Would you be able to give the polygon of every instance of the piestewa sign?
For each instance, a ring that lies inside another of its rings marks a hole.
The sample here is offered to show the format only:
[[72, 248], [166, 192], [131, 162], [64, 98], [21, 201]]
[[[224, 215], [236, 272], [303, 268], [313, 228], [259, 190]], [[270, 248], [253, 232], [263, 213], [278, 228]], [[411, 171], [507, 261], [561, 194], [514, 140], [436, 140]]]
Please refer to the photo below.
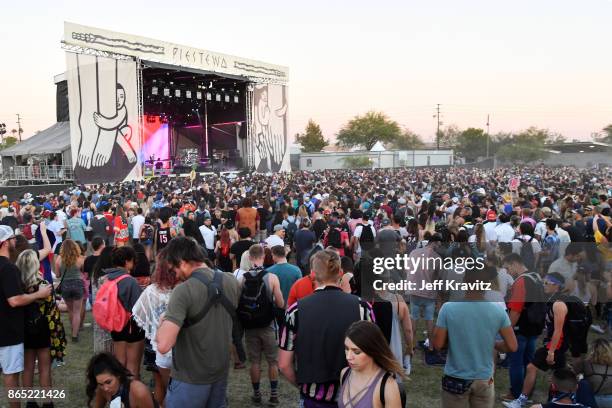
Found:
[[280, 84], [284, 84], [288, 82], [289, 71], [287, 67], [262, 62], [210, 51], [128, 34], [121, 33], [65, 22], [64, 27], [64, 43], [69, 46], [74, 46], [130, 56], [150, 61], [169, 64], [223, 74], [252, 78], [254, 82], [272, 82]]

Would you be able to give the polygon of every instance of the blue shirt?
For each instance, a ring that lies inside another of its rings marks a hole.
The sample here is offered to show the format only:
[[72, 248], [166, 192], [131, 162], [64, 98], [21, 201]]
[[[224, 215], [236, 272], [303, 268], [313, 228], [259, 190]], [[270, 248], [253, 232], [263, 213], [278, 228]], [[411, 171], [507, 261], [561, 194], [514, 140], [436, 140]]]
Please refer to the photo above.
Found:
[[447, 329], [449, 348], [444, 373], [453, 377], [469, 380], [489, 380], [493, 375], [493, 359], [495, 340], [496, 335], [502, 328], [510, 326], [510, 320], [504, 309], [494, 303], [482, 301], [446, 302], [440, 310], [436, 326]]
[[268, 268], [268, 271], [272, 273], [278, 277], [280, 283], [280, 287], [283, 297], [285, 305], [286, 305], [291, 287], [298, 279], [302, 278], [302, 274], [300, 269], [296, 266], [288, 263], [284, 263], [280, 264], [276, 264]]

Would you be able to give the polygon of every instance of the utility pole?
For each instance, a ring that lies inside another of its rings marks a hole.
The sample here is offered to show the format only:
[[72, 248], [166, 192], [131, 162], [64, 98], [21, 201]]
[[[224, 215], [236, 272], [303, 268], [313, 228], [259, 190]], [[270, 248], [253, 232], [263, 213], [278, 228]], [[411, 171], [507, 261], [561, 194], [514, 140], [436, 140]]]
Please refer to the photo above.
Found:
[[432, 117], [437, 118], [437, 127], [436, 138], [437, 150], [441, 149], [440, 148], [440, 127], [442, 123], [440, 120], [440, 104], [437, 104], [436, 112], [438, 112]]
[[490, 121], [490, 116], [488, 113], [487, 118], [487, 124], [486, 122], [487, 130], [486, 149], [486, 158], [489, 158], [489, 151], [490, 135], [489, 131]]
[[18, 130], [18, 134], [19, 142], [23, 141], [22, 140], [22, 136], [23, 130], [21, 126], [20, 118], [20, 114], [16, 114], [17, 118]]

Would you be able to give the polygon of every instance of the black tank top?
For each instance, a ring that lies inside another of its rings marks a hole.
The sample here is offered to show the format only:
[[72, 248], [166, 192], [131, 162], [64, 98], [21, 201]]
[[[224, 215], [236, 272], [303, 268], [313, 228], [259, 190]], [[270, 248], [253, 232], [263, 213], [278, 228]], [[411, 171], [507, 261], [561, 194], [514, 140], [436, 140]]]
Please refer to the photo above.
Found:
[[160, 250], [164, 248], [168, 243], [171, 238], [170, 232], [170, 228], [168, 227], [166, 228], [158, 228], [157, 233], [157, 249]]

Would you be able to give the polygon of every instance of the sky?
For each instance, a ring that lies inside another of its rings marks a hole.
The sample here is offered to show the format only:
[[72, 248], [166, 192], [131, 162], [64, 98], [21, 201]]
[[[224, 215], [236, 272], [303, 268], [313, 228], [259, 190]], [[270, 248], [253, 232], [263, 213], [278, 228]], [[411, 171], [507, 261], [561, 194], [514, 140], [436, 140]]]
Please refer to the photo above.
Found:
[[612, 55], [610, 51], [612, 0], [517, 0], [510, 2], [476, 0], [394, 1], [248, 1], [216, 2], [188, 0], [172, 1], [103, 1], [105, 2], [59, 1], [15, 1], [3, 3], [0, 30], [0, 119], [9, 129], [17, 128], [17, 112], [21, 115], [25, 138], [55, 123], [55, 87], [52, 76], [65, 71], [65, 54], [60, 45], [65, 21], [148, 37], [281, 65], [289, 66], [289, 137], [304, 130], [309, 118], [320, 124], [325, 137], [333, 140], [339, 129], [353, 117], [371, 110], [381, 111], [428, 142], [433, 140], [436, 128], [435, 107], [440, 104], [442, 126], [484, 127], [490, 114], [490, 133], [519, 131], [532, 125], [558, 132], [570, 140], [589, 140], [592, 134], [612, 122]]

